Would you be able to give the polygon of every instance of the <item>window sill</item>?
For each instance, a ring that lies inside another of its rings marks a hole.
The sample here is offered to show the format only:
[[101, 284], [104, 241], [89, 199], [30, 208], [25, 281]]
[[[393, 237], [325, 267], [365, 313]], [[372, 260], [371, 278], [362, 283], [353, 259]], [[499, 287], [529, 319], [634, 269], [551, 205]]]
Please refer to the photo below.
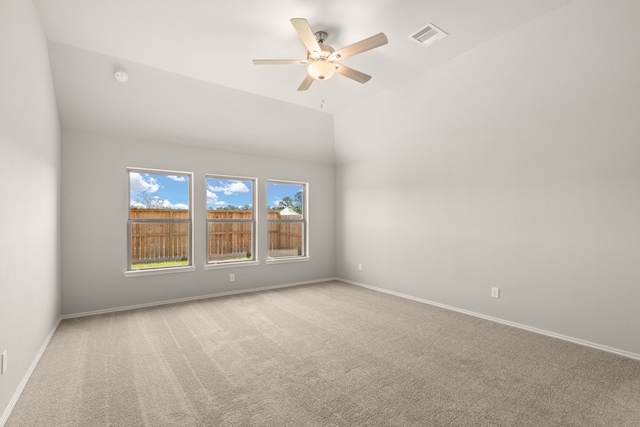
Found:
[[230, 268], [234, 268], [247, 267], [256, 266], [260, 265], [260, 261], [256, 260], [254, 261], [230, 262], [225, 263], [209, 264], [204, 264], [204, 270], [212, 270]]
[[277, 258], [267, 259], [266, 264], [268, 265], [272, 265], [288, 263], [305, 262], [306, 262], [310, 261], [310, 257], [306, 256], [308, 257], [289, 257]]
[[123, 273], [124, 277], [135, 277], [157, 275], [190, 272], [197, 270], [195, 266], [186, 266], [184, 267], [158, 268], [154, 269], [140, 270], [124, 271]]

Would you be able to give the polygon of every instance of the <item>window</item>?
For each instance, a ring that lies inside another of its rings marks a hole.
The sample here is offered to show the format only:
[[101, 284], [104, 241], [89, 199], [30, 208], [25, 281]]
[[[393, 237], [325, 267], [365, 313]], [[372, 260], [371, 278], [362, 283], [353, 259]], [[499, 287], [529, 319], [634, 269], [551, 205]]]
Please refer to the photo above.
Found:
[[267, 211], [268, 233], [268, 260], [283, 260], [308, 257], [307, 194], [307, 183], [276, 181], [269, 180], [267, 184], [267, 196], [268, 204]]
[[127, 168], [129, 183], [128, 257], [128, 272], [136, 272], [163, 269], [179, 269], [186, 266], [192, 266], [192, 238], [191, 197], [192, 173], [137, 169]]
[[255, 202], [255, 178], [234, 177], [215, 175], [206, 175], [207, 195], [206, 211], [207, 231], [207, 265], [216, 266], [226, 265], [230, 263], [244, 263], [256, 261], [256, 250], [255, 233], [256, 227], [254, 210]]

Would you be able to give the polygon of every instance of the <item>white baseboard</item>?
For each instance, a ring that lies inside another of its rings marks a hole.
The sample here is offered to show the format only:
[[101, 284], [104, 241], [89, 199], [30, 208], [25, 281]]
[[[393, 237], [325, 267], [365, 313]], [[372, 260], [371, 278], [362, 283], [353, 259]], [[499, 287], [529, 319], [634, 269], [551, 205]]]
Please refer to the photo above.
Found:
[[0, 418], [0, 427], [4, 426], [23, 391], [33, 372], [59, 325], [61, 320], [59, 317], [54, 326], [46, 338], [20, 383], [8, 405]]
[[46, 348], [59, 325], [61, 320], [92, 315], [170, 304], [231, 295], [262, 291], [332, 281], [337, 281], [400, 297], [435, 306], [495, 322], [574, 343], [630, 358], [640, 361], [640, 354], [625, 351], [540, 329], [493, 317], [443, 304], [385, 289], [337, 277], [329, 278], [271, 286], [225, 292], [192, 297], [122, 307], [102, 310], [64, 315], [60, 317], [45, 340], [6, 408], [0, 419], [0, 427], [4, 426]]
[[335, 280], [337, 278], [324, 278], [315, 280], [263, 287], [212, 294], [143, 304], [79, 313], [60, 316], [53, 328], [45, 340], [29, 368], [25, 374], [8, 405], [0, 418], [0, 427], [4, 427], [12, 411], [39, 361], [59, 325], [61, 320], [98, 314], [102, 314], [120, 311], [170, 304], [217, 297], [239, 294], [282, 288], [318, 283]]
[[162, 301], [112, 308], [78, 313], [68, 314], [61, 316], [61, 319], [68, 319], [93, 315], [110, 313], [135, 309], [151, 307], [164, 305], [198, 300], [226, 296], [262, 291], [318, 283], [335, 280], [340, 280], [335, 278], [326, 278], [314, 280], [278, 285], [255, 288], [240, 290], [217, 293]]
[[614, 348], [591, 342], [568, 336], [545, 330], [513, 322], [462, 309], [428, 300], [372, 286], [341, 278], [336, 278], [336, 280], [349, 284], [396, 296], [435, 306], [495, 322], [536, 333], [604, 351], [640, 361], [640, 354]]

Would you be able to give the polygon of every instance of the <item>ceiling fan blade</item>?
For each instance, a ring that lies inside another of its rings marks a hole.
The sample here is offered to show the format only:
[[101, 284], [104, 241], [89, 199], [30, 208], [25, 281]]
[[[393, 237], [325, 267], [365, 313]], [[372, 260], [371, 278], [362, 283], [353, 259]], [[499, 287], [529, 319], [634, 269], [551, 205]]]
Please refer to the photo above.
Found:
[[262, 60], [258, 59], [254, 59], [252, 62], [256, 65], [264, 65], [285, 64], [308, 64], [308, 60], [304, 59], [296, 60], [274, 60], [268, 59]]
[[314, 80], [315, 79], [308, 74], [307, 73], [304, 79], [300, 85], [297, 90], [300, 91], [304, 91], [309, 89]]
[[336, 64], [336, 72], [344, 76], [363, 84], [367, 82], [371, 79], [371, 76], [341, 64]]
[[291, 18], [291, 22], [307, 49], [310, 53], [316, 52], [320, 53], [321, 51], [320, 47], [310, 26], [307, 20], [302, 18]]
[[385, 34], [381, 32], [375, 35], [338, 50], [332, 54], [331, 54], [330, 58], [341, 59], [347, 58], [355, 55], [384, 45], [388, 43], [388, 40]]

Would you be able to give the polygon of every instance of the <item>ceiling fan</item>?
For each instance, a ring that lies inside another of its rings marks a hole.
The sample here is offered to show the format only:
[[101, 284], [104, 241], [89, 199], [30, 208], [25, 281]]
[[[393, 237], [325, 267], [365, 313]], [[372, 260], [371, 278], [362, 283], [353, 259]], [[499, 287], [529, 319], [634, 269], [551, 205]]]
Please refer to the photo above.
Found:
[[371, 76], [339, 63], [338, 61], [384, 45], [388, 43], [388, 39], [382, 32], [336, 51], [330, 46], [324, 44], [328, 34], [323, 31], [313, 32], [307, 20], [302, 18], [294, 18], [290, 20], [307, 49], [307, 58], [295, 60], [253, 60], [254, 65], [299, 64], [307, 65], [307, 74], [297, 90], [302, 91], [309, 89], [314, 80], [325, 80], [331, 78], [336, 72], [360, 83], [365, 83], [370, 80]]

